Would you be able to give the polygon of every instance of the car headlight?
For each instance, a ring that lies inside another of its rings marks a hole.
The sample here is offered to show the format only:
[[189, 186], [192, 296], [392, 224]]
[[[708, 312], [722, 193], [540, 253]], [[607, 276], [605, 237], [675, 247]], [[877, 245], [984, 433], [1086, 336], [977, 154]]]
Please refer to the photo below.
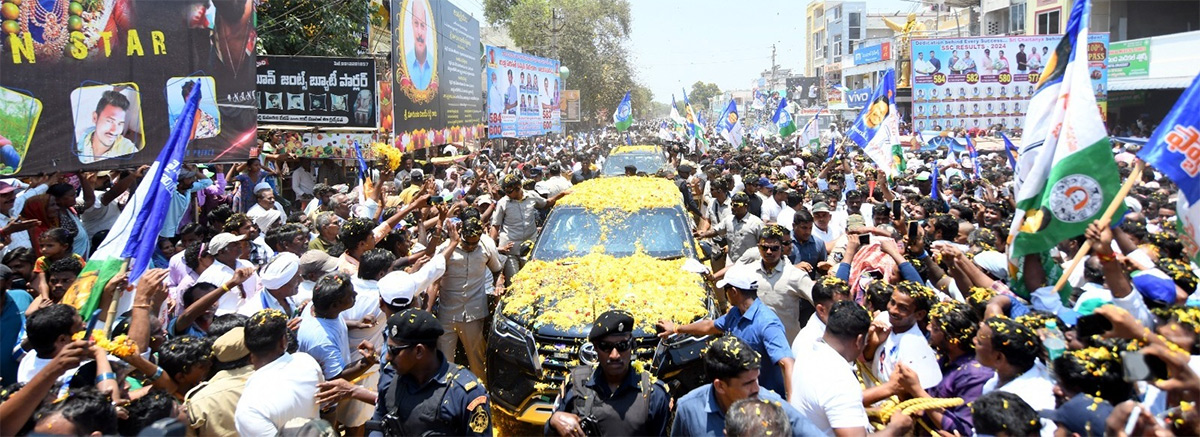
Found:
[[541, 360], [537, 359], [538, 355], [536, 351], [536, 342], [532, 332], [520, 324], [508, 317], [503, 315], [497, 308], [497, 316], [493, 325], [493, 332], [497, 337], [511, 341], [521, 346], [527, 355], [528, 359], [533, 365], [536, 371], [541, 371]]

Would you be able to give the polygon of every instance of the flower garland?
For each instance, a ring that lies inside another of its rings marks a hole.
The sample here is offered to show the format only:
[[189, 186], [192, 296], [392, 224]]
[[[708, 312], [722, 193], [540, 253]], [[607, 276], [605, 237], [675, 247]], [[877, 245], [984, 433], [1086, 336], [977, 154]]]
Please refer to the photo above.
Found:
[[[92, 332], [92, 340], [96, 345], [110, 354], [120, 358], [124, 358], [138, 353], [138, 347], [127, 335], [123, 334], [109, 340], [106, 335], [100, 332]], [[72, 337], [75, 341], [84, 339], [85, 332], [76, 332]]]
[[515, 277], [503, 310], [504, 315], [532, 318], [535, 328], [547, 325], [562, 328], [568, 328], [589, 325], [602, 312], [611, 309], [621, 309], [630, 312], [640, 328], [652, 331], [657, 320], [666, 319], [678, 323], [689, 323], [707, 314], [706, 305], [707, 294], [699, 276], [681, 269], [686, 260], [659, 260], [639, 251], [632, 256], [617, 258], [597, 251], [582, 257], [565, 258], [557, 262], [531, 261]]
[[618, 178], [604, 178], [592, 179], [574, 186], [570, 195], [564, 197], [556, 204], [561, 205], [582, 207], [596, 213], [608, 210], [618, 210], [626, 212], [634, 212], [647, 209], [671, 207], [682, 204], [682, 195], [672, 182], [662, 178], [652, 177], [620, 177]]

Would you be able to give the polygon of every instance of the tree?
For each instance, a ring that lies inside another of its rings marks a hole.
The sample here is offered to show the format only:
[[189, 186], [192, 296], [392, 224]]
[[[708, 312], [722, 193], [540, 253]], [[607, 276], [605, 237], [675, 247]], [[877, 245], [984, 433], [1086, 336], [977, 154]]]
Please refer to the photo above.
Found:
[[261, 50], [270, 55], [307, 56], [358, 56], [365, 36], [371, 11], [368, 0], [331, 0], [319, 2], [308, 0], [272, 0], [263, 2], [257, 8], [257, 31]]
[[[568, 89], [579, 89], [581, 97], [581, 114], [594, 122], [605, 124], [627, 91], [634, 92], [636, 86], [627, 46], [631, 28], [630, 4], [625, 0], [485, 0], [485, 18], [491, 25], [505, 25], [513, 42], [528, 54], [557, 59], [572, 71], [564, 86]], [[639, 111], [636, 99], [633, 110]]]
[[631, 91], [631, 101], [633, 113], [636, 119], [643, 120], [653, 119], [652, 115], [653, 92], [647, 87], [640, 85], [636, 85]]
[[714, 83], [706, 83], [698, 81], [692, 85], [692, 88], [688, 95], [689, 100], [693, 107], [697, 112], [703, 109], [710, 109], [711, 102], [713, 98], [721, 94], [719, 87]]

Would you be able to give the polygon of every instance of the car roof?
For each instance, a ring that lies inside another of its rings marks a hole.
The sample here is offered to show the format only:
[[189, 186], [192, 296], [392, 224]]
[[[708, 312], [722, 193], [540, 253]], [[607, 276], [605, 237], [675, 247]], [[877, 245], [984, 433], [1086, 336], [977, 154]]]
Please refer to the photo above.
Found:
[[556, 205], [581, 207], [594, 211], [617, 209], [631, 212], [654, 208], [668, 208], [682, 205], [683, 199], [679, 190], [672, 181], [656, 177], [625, 176], [590, 179], [573, 186], [571, 194], [558, 201]]
[[662, 154], [663, 150], [660, 146], [654, 145], [626, 145], [624, 146], [617, 146], [610, 151], [609, 155], [623, 154], [628, 153], [653, 153]]

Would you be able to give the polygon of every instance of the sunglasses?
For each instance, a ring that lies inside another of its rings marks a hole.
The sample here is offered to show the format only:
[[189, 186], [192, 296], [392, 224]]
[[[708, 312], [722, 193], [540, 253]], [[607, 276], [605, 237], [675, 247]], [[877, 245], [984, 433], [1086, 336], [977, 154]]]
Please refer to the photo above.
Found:
[[616, 349], [620, 352], [625, 352], [632, 349], [634, 341], [630, 339], [625, 341], [615, 342], [595, 342], [594, 345], [597, 350], [603, 352], [609, 352], [614, 349]]
[[760, 245], [758, 246], [761, 250], [765, 251], [770, 252], [776, 252], [781, 250], [783, 246], [779, 245]]
[[400, 352], [404, 350], [413, 348], [418, 345], [414, 343], [415, 344], [410, 344], [402, 345], [394, 347], [389, 346], [387, 353], [388, 356], [395, 356]]

